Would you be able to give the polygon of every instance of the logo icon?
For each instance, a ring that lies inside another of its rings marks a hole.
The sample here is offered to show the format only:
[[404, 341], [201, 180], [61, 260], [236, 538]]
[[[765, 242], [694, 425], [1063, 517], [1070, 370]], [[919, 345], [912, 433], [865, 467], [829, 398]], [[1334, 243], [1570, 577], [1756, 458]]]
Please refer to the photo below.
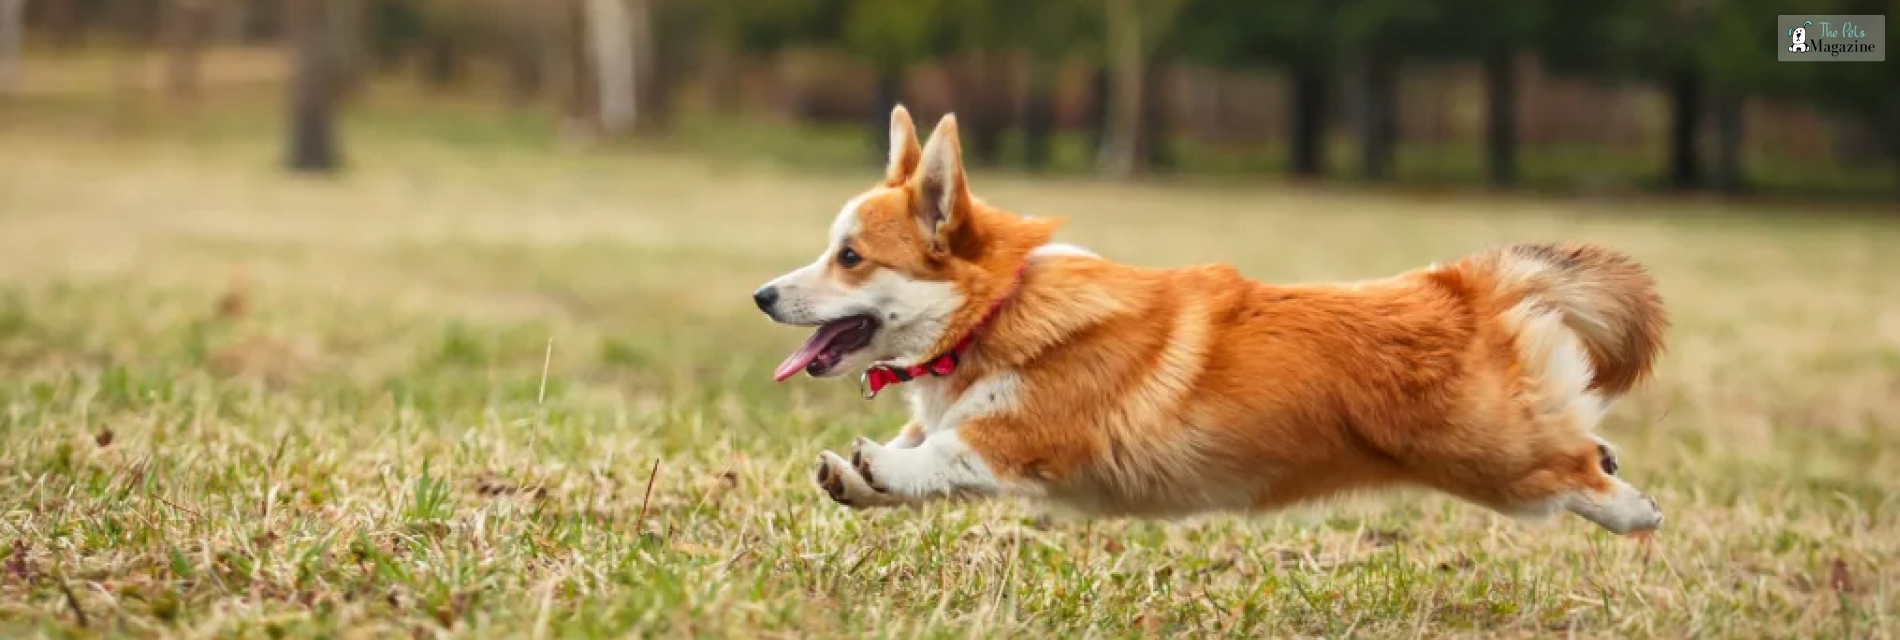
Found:
[[1763, 41], [1772, 39], [1773, 44], [1762, 43], [1775, 48], [1775, 57], [1778, 61], [1807, 63], [1830, 62], [1878, 62], [1886, 60], [1886, 16], [1877, 14], [1861, 15], [1835, 14], [1784, 14], [1776, 16], [1775, 35], [1769, 36], [1765, 29], [1760, 33]]
[[1804, 26], [1794, 27], [1787, 30], [1792, 44], [1787, 50], [1791, 52], [1804, 53], [1811, 50], [1807, 42], [1807, 26], [1812, 26], [1812, 21], [1804, 21]]

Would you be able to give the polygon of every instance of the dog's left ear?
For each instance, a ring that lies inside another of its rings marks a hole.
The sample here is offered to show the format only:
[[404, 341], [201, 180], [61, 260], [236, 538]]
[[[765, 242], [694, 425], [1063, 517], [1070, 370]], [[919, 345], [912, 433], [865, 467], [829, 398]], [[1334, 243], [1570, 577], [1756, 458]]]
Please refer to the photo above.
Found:
[[914, 122], [909, 112], [902, 104], [896, 105], [891, 113], [889, 158], [885, 185], [893, 188], [901, 186], [912, 176], [918, 166], [921, 155]]
[[916, 195], [913, 212], [933, 255], [943, 256], [949, 252], [953, 235], [964, 222], [970, 209], [970, 203], [954, 113], [942, 118], [923, 147], [919, 164], [909, 183]]

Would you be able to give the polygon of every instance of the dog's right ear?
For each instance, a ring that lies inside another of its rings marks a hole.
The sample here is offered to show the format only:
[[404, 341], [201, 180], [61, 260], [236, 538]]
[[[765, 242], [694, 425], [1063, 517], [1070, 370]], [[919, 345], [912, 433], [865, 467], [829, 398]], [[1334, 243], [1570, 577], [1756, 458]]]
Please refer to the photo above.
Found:
[[901, 103], [892, 110], [890, 129], [890, 147], [885, 186], [898, 187], [906, 183], [919, 165], [921, 157], [921, 151], [914, 122], [909, 112]]

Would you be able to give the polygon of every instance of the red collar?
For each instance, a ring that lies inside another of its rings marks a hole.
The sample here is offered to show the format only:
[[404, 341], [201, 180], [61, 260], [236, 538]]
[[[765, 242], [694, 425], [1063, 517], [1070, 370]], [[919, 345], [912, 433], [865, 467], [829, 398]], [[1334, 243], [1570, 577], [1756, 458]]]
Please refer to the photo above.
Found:
[[1006, 294], [994, 301], [989, 309], [974, 327], [960, 339], [950, 351], [919, 364], [906, 367], [894, 367], [887, 365], [875, 365], [866, 370], [860, 378], [861, 388], [866, 399], [874, 398], [884, 386], [905, 382], [927, 375], [944, 376], [953, 373], [959, 363], [961, 355], [970, 347], [981, 330], [1014, 295], [1023, 278], [1028, 262], [1024, 261], [1017, 269]]

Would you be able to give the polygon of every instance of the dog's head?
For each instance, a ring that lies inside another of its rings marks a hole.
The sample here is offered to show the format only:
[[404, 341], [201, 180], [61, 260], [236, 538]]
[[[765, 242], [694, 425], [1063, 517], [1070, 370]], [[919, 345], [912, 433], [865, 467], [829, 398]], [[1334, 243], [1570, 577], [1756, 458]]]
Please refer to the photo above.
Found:
[[817, 328], [812, 336], [778, 367], [774, 379], [783, 380], [802, 370], [814, 377], [827, 377], [880, 362], [908, 366], [938, 356], [971, 327], [1008, 281], [1030, 247], [1045, 242], [1053, 230], [1054, 222], [1024, 220], [984, 206], [970, 195], [962, 162], [954, 114], [945, 116], [920, 148], [913, 119], [901, 104], [892, 112], [889, 161], [884, 181], [847, 202], [830, 226], [825, 248], [814, 262], [771, 280], [753, 293], [756, 305], [776, 323]]
[[1806, 39], [1806, 31], [1804, 27], [1796, 27], [1790, 30], [1791, 43], [1795, 45], [1800, 45], [1804, 43]]

